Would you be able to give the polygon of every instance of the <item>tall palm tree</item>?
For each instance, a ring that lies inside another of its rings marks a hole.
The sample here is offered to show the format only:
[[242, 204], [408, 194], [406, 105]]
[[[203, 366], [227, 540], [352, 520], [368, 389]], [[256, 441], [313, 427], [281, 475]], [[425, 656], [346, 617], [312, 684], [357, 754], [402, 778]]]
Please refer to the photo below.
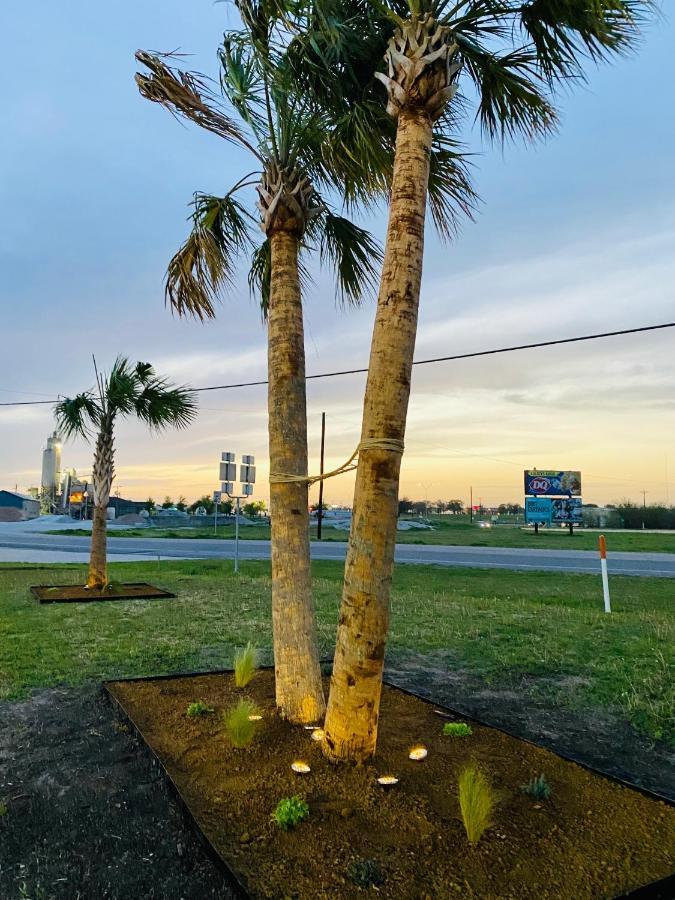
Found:
[[125, 358], [119, 356], [108, 375], [96, 373], [97, 388], [57, 402], [54, 411], [59, 430], [67, 438], [79, 435], [85, 438], [96, 438], [92, 477], [94, 496], [94, 506], [91, 549], [87, 588], [101, 590], [107, 585], [106, 516], [114, 473], [114, 430], [117, 419], [135, 417], [144, 422], [154, 431], [160, 431], [169, 427], [186, 428], [193, 420], [198, 409], [194, 397], [187, 387], [176, 387], [156, 374], [150, 363], [140, 362], [133, 365]]
[[[345, 0], [357, 23], [352, 40], [343, 43], [361, 53], [364, 32], [369, 33], [368, 51], [378, 44], [373, 29], [384, 48], [385, 70], [373, 74], [386, 88], [387, 112], [396, 125], [395, 157], [389, 206], [389, 220], [365, 397], [353, 513], [335, 655], [325, 727], [324, 753], [334, 761], [366, 761], [375, 751], [395, 545], [398, 491], [419, 306], [427, 196], [435, 175], [429, 165], [435, 140], [456, 136], [458, 110], [473, 108], [488, 138], [538, 138], [556, 126], [555, 88], [583, 78], [583, 63], [588, 59], [596, 62], [632, 49], [652, 5], [648, 0], [394, 0]], [[323, 101], [331, 100], [335, 73], [322, 74], [323, 59], [316, 59], [313, 74]], [[363, 74], [363, 57], [340, 67], [342, 93], [351, 73]], [[325, 0], [323, 14], [328, 14], [338, 0]], [[334, 106], [341, 110], [343, 101], [338, 95]]]
[[[248, 284], [260, 294], [268, 331], [270, 491], [272, 567], [272, 601], [276, 698], [281, 715], [296, 723], [318, 722], [325, 712], [310, 571], [304, 336], [302, 306], [303, 255], [316, 243], [323, 261], [336, 268], [339, 299], [356, 303], [372, 285], [382, 253], [367, 232], [331, 210], [319, 191], [332, 189], [341, 155], [329, 152], [330, 121], [291, 88], [291, 73], [284, 59], [289, 27], [294, 35], [303, 24], [294, 13], [302, 4], [277, 0], [237, 3], [243, 23], [241, 31], [226, 33], [220, 52], [220, 86], [227, 110], [204, 77], [172, 68], [165, 57], [138, 52], [137, 59], [148, 71], [136, 77], [142, 95], [238, 146], [252, 159], [253, 172], [236, 182], [223, 197], [195, 195], [192, 233], [167, 267], [166, 300], [178, 314], [207, 318], [215, 316], [215, 302], [232, 283], [237, 258], [246, 250], [253, 250]], [[241, 194], [255, 184], [258, 196], [258, 216], [252, 214]], [[366, 195], [370, 187], [362, 174], [353, 190]], [[265, 239], [256, 242], [251, 225], [259, 226]]]

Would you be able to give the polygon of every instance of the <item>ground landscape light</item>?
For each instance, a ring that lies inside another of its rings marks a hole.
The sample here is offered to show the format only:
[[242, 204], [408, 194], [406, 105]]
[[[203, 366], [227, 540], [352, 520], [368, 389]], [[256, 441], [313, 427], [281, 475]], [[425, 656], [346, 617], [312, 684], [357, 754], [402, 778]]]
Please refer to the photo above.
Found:
[[262, 720], [263, 716], [260, 714], [256, 713], [254, 714], [250, 714], [248, 717], [249, 721], [258, 721]]
[[395, 785], [399, 783], [399, 779], [395, 776], [391, 775], [384, 775], [377, 778], [378, 784], [385, 788], [393, 787]]
[[311, 770], [310, 766], [306, 762], [302, 761], [294, 761], [291, 766], [292, 770], [297, 774], [301, 775], [308, 774]]
[[322, 728], [316, 728], [312, 731], [311, 736], [312, 740], [319, 742], [323, 740], [325, 733]]
[[426, 758], [428, 754], [427, 748], [421, 745], [417, 745], [412, 748], [409, 753], [409, 759], [413, 760], [418, 761], [422, 760]]

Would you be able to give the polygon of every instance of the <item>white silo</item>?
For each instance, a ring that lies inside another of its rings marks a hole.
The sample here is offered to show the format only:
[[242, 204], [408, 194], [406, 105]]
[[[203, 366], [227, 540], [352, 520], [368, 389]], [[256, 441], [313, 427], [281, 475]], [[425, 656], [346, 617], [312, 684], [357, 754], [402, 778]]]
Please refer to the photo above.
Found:
[[54, 495], [59, 491], [61, 476], [61, 452], [62, 448], [61, 439], [56, 431], [47, 440], [47, 447], [43, 450], [41, 487], [43, 491]]

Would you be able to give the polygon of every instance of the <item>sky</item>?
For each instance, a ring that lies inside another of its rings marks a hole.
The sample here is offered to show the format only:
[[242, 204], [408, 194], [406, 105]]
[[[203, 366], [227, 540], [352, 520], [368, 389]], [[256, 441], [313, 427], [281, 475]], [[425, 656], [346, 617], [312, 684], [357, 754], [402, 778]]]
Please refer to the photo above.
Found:
[[[255, 300], [249, 296], [244, 271], [213, 323], [174, 319], [164, 306], [163, 281], [166, 264], [187, 234], [188, 203], [195, 191], [219, 193], [251, 168], [245, 154], [141, 98], [133, 82], [135, 49], [189, 52], [188, 67], [216, 76], [216, 51], [222, 30], [235, 24], [227, 5], [206, 0], [118, 0], [114, 7], [76, 0], [64, 4], [35, 0], [30, 4], [4, 4], [0, 16], [5, 61], [0, 148], [0, 402], [36, 400], [77, 393], [93, 385], [91, 353], [108, 368], [118, 354], [152, 362], [161, 373], [196, 387], [266, 378], [266, 335]], [[490, 147], [469, 121], [466, 129], [481, 206], [475, 219], [448, 245], [428, 226], [416, 356], [417, 360], [675, 320], [675, 54], [675, 25], [671, 15], [650, 28], [637, 55], [589, 72], [589, 80], [561, 98], [561, 131], [541, 145]], [[622, 500], [675, 502], [675, 330], [419, 367], [414, 370], [400, 495], [431, 500], [470, 497], [487, 505], [522, 500], [523, 468], [581, 469], [584, 501], [600, 503]], [[129, 498], [197, 497], [218, 487], [218, 462], [223, 449], [257, 456], [256, 498], [267, 498], [266, 387], [200, 393], [199, 419], [189, 431], [151, 435], [135, 422], [119, 423], [115, 490]], [[367, 366], [375, 303], [347, 312], [336, 307], [331, 274], [313, 267], [314, 281], [304, 298], [308, 374]], [[334, 468], [350, 456], [359, 438], [364, 375], [308, 381], [310, 472], [317, 472], [321, 413], [327, 412], [326, 469]], [[54, 423], [48, 406], [0, 407], [0, 488], [26, 489], [40, 480], [41, 452]], [[93, 451], [80, 439], [64, 447], [64, 464], [88, 476]], [[350, 504], [354, 477], [348, 474], [326, 482], [325, 499], [333, 504]], [[361, 220], [380, 239], [384, 238], [385, 212]]]

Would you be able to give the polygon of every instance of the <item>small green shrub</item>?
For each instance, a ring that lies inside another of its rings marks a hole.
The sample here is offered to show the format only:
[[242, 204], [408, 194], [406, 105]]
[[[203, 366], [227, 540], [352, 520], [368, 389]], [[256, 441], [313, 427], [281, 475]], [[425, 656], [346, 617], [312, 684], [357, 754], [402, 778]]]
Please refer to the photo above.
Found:
[[347, 875], [350, 880], [359, 887], [366, 888], [373, 886], [377, 887], [383, 884], [384, 880], [384, 876], [381, 869], [375, 861], [371, 859], [362, 859], [354, 862], [347, 868]]
[[459, 777], [459, 802], [464, 826], [470, 844], [475, 845], [491, 823], [493, 811], [496, 805], [496, 798], [493, 790], [484, 772], [475, 765], [470, 764], [461, 771]]
[[250, 701], [243, 698], [225, 715], [225, 726], [229, 739], [235, 748], [242, 749], [248, 746], [253, 739], [257, 725], [256, 721], [251, 721], [250, 716], [257, 713], [257, 707]]
[[186, 713], [187, 717], [200, 717], [213, 713], [214, 709], [210, 707], [202, 701], [194, 701], [187, 706]]
[[6, 803], [2, 801], [0, 801], [0, 818], [7, 815], [8, 811], [8, 807]]
[[281, 799], [272, 815], [273, 821], [283, 830], [287, 831], [297, 826], [298, 824], [309, 816], [309, 806], [299, 795], [294, 796]]
[[471, 726], [463, 722], [447, 722], [443, 728], [443, 734], [447, 736], [460, 737], [470, 736], [472, 734], [472, 730]]
[[239, 689], [247, 686], [255, 675], [257, 664], [257, 652], [255, 647], [249, 642], [246, 647], [240, 650], [235, 654], [234, 667], [235, 684]]
[[533, 777], [525, 784], [521, 786], [521, 791], [532, 796], [538, 800], [546, 800], [551, 796], [552, 790], [543, 773], [537, 777]]

